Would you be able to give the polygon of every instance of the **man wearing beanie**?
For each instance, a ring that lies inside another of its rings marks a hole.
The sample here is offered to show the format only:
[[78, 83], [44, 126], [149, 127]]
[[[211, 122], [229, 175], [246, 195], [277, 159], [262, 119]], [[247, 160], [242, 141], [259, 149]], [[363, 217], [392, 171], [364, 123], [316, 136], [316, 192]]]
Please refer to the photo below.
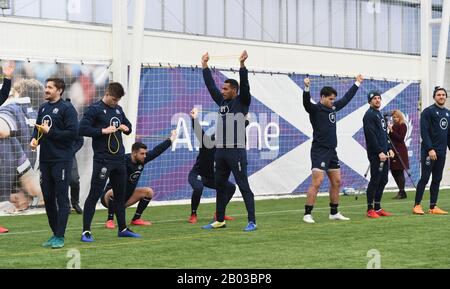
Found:
[[450, 119], [450, 111], [445, 106], [447, 95], [447, 91], [441, 87], [436, 87], [434, 91], [433, 96], [435, 103], [423, 110], [421, 114], [420, 123], [422, 143], [421, 144], [421, 178], [417, 186], [415, 201], [415, 205], [413, 209], [413, 214], [424, 215], [421, 203], [426, 184], [428, 183], [431, 173], [432, 175], [432, 181], [430, 187], [430, 207], [428, 212], [431, 214], [447, 214], [449, 213], [436, 206], [438, 197], [440, 181], [441, 181], [446, 157], [446, 148], [450, 147], [449, 136], [450, 132], [448, 128]]
[[366, 194], [367, 198], [367, 217], [372, 218], [378, 218], [381, 216], [389, 216], [392, 215], [381, 208], [381, 201], [384, 189], [388, 181], [388, 165], [387, 161], [389, 157], [393, 157], [394, 153], [391, 149], [391, 145], [388, 139], [387, 130], [387, 124], [380, 111], [381, 103], [381, 94], [376, 91], [370, 91], [368, 95], [368, 102], [370, 106], [363, 118], [363, 126], [366, 143], [367, 153], [370, 164], [370, 180], [368, 185]]

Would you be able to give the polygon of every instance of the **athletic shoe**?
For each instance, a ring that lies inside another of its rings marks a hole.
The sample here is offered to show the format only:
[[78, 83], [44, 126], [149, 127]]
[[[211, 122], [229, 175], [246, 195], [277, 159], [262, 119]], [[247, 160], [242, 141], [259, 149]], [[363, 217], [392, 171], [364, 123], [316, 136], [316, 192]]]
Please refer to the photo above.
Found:
[[42, 243], [42, 247], [51, 247], [52, 245], [52, 243], [54, 239], [55, 238], [57, 237], [53, 236], [50, 238], [46, 241], [47, 242]]
[[381, 209], [376, 211], [377, 215], [382, 216], [392, 216], [392, 213], [390, 213], [384, 210], [385, 209]]
[[52, 249], [54, 249], [63, 248], [64, 246], [64, 237], [54, 237], [53, 242], [52, 240], [51, 245]]
[[5, 228], [0, 226], [0, 233], [5, 233], [9, 232], [9, 230]]
[[134, 232], [127, 228], [126, 227], [123, 231], [119, 232], [118, 233], [118, 237], [124, 237], [137, 238], [141, 238], [141, 235]]
[[400, 192], [396, 194], [398, 195], [396, 195], [391, 199], [402, 199], [403, 198], [401, 193]]
[[188, 221], [189, 223], [193, 224], [197, 223], [198, 219], [197, 220], [197, 215], [195, 214], [191, 214], [191, 215]]
[[413, 209], [413, 214], [424, 215], [424, 212], [420, 204], [416, 205], [415, 205]]
[[94, 242], [94, 239], [90, 231], [86, 231], [82, 233], [81, 241], [84, 242]]
[[107, 220], [105, 224], [105, 228], [110, 229], [115, 229], [115, 224], [113, 220]]
[[309, 224], [315, 223], [314, 219], [313, 219], [311, 214], [308, 214], [303, 216], [303, 221], [306, 223], [311, 223]]
[[244, 231], [253, 231], [257, 229], [257, 225], [253, 222], [249, 222], [247, 226], [244, 229]]
[[[235, 218], [230, 216], [225, 215], [224, 218], [224, 220], [235, 220]], [[217, 217], [216, 214], [218, 213], [214, 213], [214, 220], [217, 221]]]
[[333, 215], [331, 213], [329, 216], [330, 221], [331, 220], [340, 220], [347, 221], [351, 219], [344, 216], [339, 212]]
[[436, 206], [435, 205], [434, 209], [429, 209], [428, 213], [431, 214], [444, 215], [448, 214], [448, 212], [443, 210]]
[[83, 211], [79, 205], [80, 204], [73, 204], [72, 206], [76, 213], [78, 214], [82, 214], [83, 212]]
[[226, 226], [225, 221], [221, 222], [215, 221], [207, 225], [201, 227], [204, 229], [208, 229], [208, 230], [212, 229], [225, 228]]
[[145, 220], [138, 218], [140, 219], [132, 220], [130, 224], [132, 225], [141, 226], [149, 226], [153, 224], [149, 221], [145, 221]]
[[372, 209], [368, 211], [367, 212], [367, 217], [372, 218], [377, 218], [381, 217], [375, 212], [376, 211]]

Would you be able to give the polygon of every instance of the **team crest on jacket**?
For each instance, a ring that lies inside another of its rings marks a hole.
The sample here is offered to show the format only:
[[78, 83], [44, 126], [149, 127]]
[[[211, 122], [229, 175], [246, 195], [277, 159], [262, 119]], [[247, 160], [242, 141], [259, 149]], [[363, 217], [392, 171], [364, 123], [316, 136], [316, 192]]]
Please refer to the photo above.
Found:
[[53, 110], [53, 114], [57, 114], [59, 111], [59, 109], [58, 108], [54, 108]]
[[51, 129], [52, 125], [52, 119], [50, 115], [45, 115], [42, 119], [41, 124], [45, 124], [43, 123], [47, 122], [47, 124]]
[[229, 107], [227, 106], [221, 106], [219, 109], [219, 114], [223, 115], [227, 115], [225, 114], [229, 113]]
[[383, 117], [381, 120], [381, 125], [384, 131], [386, 131], [386, 122]]
[[140, 174], [141, 176], [141, 171], [135, 171], [134, 173], [130, 175], [130, 182], [136, 182], [139, 178]]
[[99, 173], [99, 178], [103, 180], [106, 178], [107, 169], [108, 168], [104, 167], [100, 170], [102, 171]]
[[121, 121], [116, 117], [112, 117], [114, 118], [111, 118], [110, 122], [110, 126], [116, 126], [114, 127], [119, 128], [121, 124]]
[[448, 126], [448, 120], [446, 118], [442, 118], [440, 121], [440, 125], [441, 129], [446, 130]]
[[336, 121], [336, 114], [337, 113], [333, 112], [329, 114], [329, 119], [331, 123], [335, 123]]

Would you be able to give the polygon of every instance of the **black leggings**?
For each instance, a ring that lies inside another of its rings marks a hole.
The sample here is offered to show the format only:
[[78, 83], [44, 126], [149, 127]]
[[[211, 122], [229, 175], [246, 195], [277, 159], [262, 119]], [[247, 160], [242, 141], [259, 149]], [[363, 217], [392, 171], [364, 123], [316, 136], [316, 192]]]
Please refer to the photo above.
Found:
[[400, 192], [404, 192], [405, 186], [405, 181], [404, 170], [402, 169], [400, 170], [391, 170], [391, 173], [394, 178], [396, 183], [398, 187]]

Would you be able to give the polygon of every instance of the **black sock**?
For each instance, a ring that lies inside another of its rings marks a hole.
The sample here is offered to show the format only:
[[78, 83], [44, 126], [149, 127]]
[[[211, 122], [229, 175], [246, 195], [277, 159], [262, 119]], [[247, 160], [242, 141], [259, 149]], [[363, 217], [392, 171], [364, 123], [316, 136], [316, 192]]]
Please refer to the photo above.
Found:
[[415, 206], [422, 204], [419, 202], [420, 203], [416, 202], [415, 201]]
[[375, 204], [375, 208], [373, 208], [377, 211], [381, 209], [381, 204], [378, 202], [373, 203]]
[[329, 203], [331, 204], [329, 204], [330, 206], [330, 214], [333, 215], [337, 214], [338, 212], [338, 204]]
[[144, 197], [144, 198], [140, 200], [137, 207], [136, 212], [132, 220], [134, 221], [135, 220], [140, 219], [141, 216], [143, 212], [147, 207], [151, 200], [151, 198], [148, 198]]
[[372, 210], [373, 210], [373, 204], [368, 204], [367, 207], [367, 211]]
[[305, 215], [311, 214], [312, 210], [313, 210], [313, 206], [305, 205]]
[[436, 204], [430, 204], [430, 208], [431, 210], [435, 208]]
[[191, 210], [191, 215], [197, 215], [196, 212], [196, 210]]
[[110, 198], [108, 205], [108, 220], [107, 218], [108, 222], [110, 220], [114, 220], [114, 211], [113, 207], [114, 209], [113, 203], [114, 199]]

